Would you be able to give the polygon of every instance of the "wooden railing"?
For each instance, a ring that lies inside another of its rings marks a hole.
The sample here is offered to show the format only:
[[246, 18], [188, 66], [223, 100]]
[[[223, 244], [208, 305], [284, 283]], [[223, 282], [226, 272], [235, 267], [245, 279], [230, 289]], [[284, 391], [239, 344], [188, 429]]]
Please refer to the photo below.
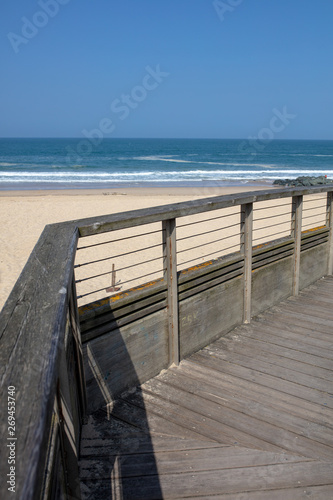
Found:
[[[78, 463], [80, 429], [86, 410], [109, 401], [115, 394], [111, 380], [105, 382], [103, 362], [98, 359], [98, 350], [104, 348], [109, 340], [111, 350], [115, 331], [121, 331], [128, 352], [135, 351], [138, 357], [145, 346], [154, 349], [150, 357], [155, 364], [137, 368], [137, 380], [143, 381], [173, 363], [178, 364], [182, 358], [241, 321], [249, 322], [252, 316], [288, 294], [298, 294], [299, 290], [322, 275], [333, 274], [333, 187], [324, 186], [308, 189], [276, 189], [217, 197], [47, 226], [40, 238], [0, 315], [0, 364], [1, 384], [0, 405], [2, 446], [0, 472], [2, 493], [15, 491], [15, 498], [29, 499], [44, 498], [80, 498]], [[161, 222], [164, 274], [161, 279], [147, 286], [78, 309], [74, 273], [76, 250], [79, 238], [147, 224]], [[223, 209], [240, 207], [240, 250], [229, 256], [211, 261], [209, 265], [198, 266], [179, 272], [177, 268], [177, 218]], [[257, 202], [292, 198], [290, 235], [253, 248], [253, 207]], [[317, 229], [310, 226], [306, 232], [302, 231], [303, 196], [327, 193], [325, 224]], [[262, 290], [263, 282], [268, 283], [272, 275], [282, 277], [278, 287], [267, 297], [267, 288]], [[130, 331], [137, 333], [137, 345], [126, 344]], [[207, 306], [223, 310], [212, 320]], [[139, 321], [147, 342], [143, 342], [137, 327]], [[124, 387], [132, 382], [123, 374]], [[96, 395], [96, 387], [101, 389], [101, 396]], [[153, 330], [156, 337], [148, 337]]]

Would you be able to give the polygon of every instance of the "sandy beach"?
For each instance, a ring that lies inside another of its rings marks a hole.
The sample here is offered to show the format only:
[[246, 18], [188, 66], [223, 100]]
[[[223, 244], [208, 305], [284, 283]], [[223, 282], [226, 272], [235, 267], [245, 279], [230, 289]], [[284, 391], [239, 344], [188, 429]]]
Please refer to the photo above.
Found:
[[[25, 264], [31, 252], [46, 224], [119, 212], [168, 204], [202, 198], [251, 190], [267, 189], [267, 185], [256, 185], [254, 186], [239, 186], [211, 188], [135, 188], [104, 190], [99, 191], [93, 190], [18, 191], [0, 191], [0, 204], [2, 227], [0, 247], [0, 280], [1, 284], [0, 301], [1, 309]], [[230, 236], [238, 231], [239, 211], [234, 209], [229, 219], [222, 222], [231, 227], [226, 234]], [[184, 242], [180, 241], [178, 249], [181, 251], [186, 241], [193, 231], [198, 231], [198, 227], [195, 225], [182, 228], [177, 234], [183, 238]], [[135, 262], [135, 254], [125, 259], [120, 259], [116, 264], [116, 270]], [[84, 259], [99, 256], [96, 252], [105, 251], [103, 247], [96, 247], [78, 259]], [[207, 235], [193, 245], [193, 239], [187, 243], [187, 248], [198, 246], [206, 241]], [[132, 277], [132, 270], [117, 276], [124, 282]], [[112, 250], [114, 253], [127, 251], [128, 247], [120, 244]], [[193, 249], [204, 261], [207, 250], [207, 246], [201, 250]], [[143, 238], [146, 246], [154, 244], [154, 235]], [[191, 251], [186, 251], [178, 262], [186, 262], [191, 256]], [[285, 215], [281, 214], [281, 223], [285, 219], [287, 229], [289, 225], [288, 206]], [[98, 273], [109, 269], [104, 264], [99, 268], [95, 269]], [[201, 224], [201, 231], [205, 227], [207, 232], [207, 224]], [[211, 222], [208, 229], [214, 228], [215, 223]], [[264, 228], [259, 236], [261, 237], [267, 232]], [[153, 268], [147, 264], [148, 273]], [[147, 259], [141, 255], [137, 259]], [[100, 286], [96, 282], [96, 289]], [[237, 225], [233, 228], [233, 222]]]

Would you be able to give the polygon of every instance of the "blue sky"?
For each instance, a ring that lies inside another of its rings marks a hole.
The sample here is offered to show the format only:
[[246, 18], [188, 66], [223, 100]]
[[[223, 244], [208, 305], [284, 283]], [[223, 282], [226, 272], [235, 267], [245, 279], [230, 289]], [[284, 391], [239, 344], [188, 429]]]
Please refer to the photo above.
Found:
[[14, 0], [2, 2], [0, 24], [2, 77], [0, 83], [0, 137], [80, 137], [101, 129], [104, 137], [247, 138], [269, 128], [276, 111], [287, 114], [287, 125], [274, 136], [279, 139], [333, 139], [333, 68], [332, 59], [333, 37], [333, 2], [328, 0], [169, 0]]

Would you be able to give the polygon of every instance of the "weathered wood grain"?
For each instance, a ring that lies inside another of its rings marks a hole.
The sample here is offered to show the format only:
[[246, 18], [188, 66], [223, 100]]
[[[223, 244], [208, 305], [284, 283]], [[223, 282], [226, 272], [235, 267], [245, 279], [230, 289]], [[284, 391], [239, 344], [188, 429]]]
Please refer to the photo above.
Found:
[[301, 252], [300, 269], [300, 290], [306, 287], [315, 281], [326, 275], [327, 269], [327, 261], [328, 243]]
[[[208, 386], [212, 384], [215, 388], [213, 393], [217, 390], [221, 391], [226, 390], [226, 393], [231, 393], [236, 400], [244, 398], [256, 403], [263, 403], [267, 406], [285, 411], [294, 416], [307, 419], [317, 424], [327, 424], [332, 417], [332, 409], [321, 407], [307, 400], [300, 398], [294, 398], [279, 389], [275, 389], [259, 385], [255, 381], [247, 380], [236, 375], [229, 375], [199, 364], [186, 360], [182, 362], [182, 371], [186, 377], [196, 380], [198, 384], [201, 383]], [[222, 395], [221, 404], [224, 404]]]
[[[223, 496], [223, 494], [219, 493], [211, 495], [196, 496], [195, 500], [215, 500], [219, 499], [232, 500], [275, 500], [325, 500], [329, 499], [332, 493], [332, 485], [299, 487], [298, 485], [290, 488], [284, 488], [273, 490], [268, 490], [264, 491], [261, 489], [254, 491], [245, 491], [241, 493], [229, 494]], [[184, 497], [176, 497], [172, 500], [179, 500]]]
[[[68, 494], [79, 498], [76, 457], [80, 422], [86, 405], [84, 387], [87, 382], [90, 411], [103, 402], [111, 402], [123, 388], [141, 383], [169, 364], [165, 296], [166, 286], [162, 280], [132, 294], [122, 294], [119, 300], [100, 301], [98, 307], [86, 307], [80, 319], [86, 321], [87, 333], [96, 328], [97, 337], [93, 339], [86, 334], [85, 351], [90, 362], [86, 371], [86, 383], [80, 360], [82, 349], [75, 301], [72, 296], [73, 264], [78, 236], [101, 233], [233, 206], [252, 206], [254, 202], [291, 197], [298, 200], [306, 194], [328, 193], [326, 228], [299, 234], [299, 223], [295, 248], [301, 247], [300, 260], [294, 268], [294, 291], [303, 288], [332, 269], [332, 187], [323, 186], [316, 188], [276, 189], [214, 198], [82, 220], [49, 226], [45, 229], [1, 314], [0, 321], [0, 375], [1, 381], [0, 412], [6, 414], [6, 393], [8, 386], [16, 386], [17, 452], [16, 474], [18, 495], [28, 499], [40, 496], [46, 470], [52, 462], [54, 466], [47, 479], [50, 492], [55, 481], [62, 483]], [[240, 329], [247, 351], [226, 349], [228, 360], [220, 353], [214, 358], [207, 350], [193, 357], [195, 379], [201, 370], [230, 385], [226, 391], [231, 396], [231, 382], [252, 394], [276, 394], [276, 401], [249, 408], [248, 412], [241, 411], [240, 402], [249, 400], [245, 394], [224, 407], [224, 415], [218, 412], [217, 397], [223, 397], [221, 392], [206, 397], [193, 391], [188, 393], [176, 381], [167, 397], [163, 391], [162, 381], [127, 395], [121, 404], [109, 409], [119, 422], [125, 417], [141, 433], [157, 432], [161, 422], [168, 420], [165, 434], [176, 432], [191, 440], [214, 441], [221, 425], [224, 429], [219, 439], [232, 443], [235, 436], [249, 446], [268, 447], [272, 450], [291, 449], [297, 422], [303, 430], [295, 449], [300, 453], [327, 461], [331, 456], [329, 436], [316, 419], [308, 430], [304, 423], [311, 415], [325, 418], [332, 410], [330, 390], [326, 389], [332, 360], [330, 337], [333, 320], [328, 305], [333, 286], [333, 279], [327, 279], [325, 288], [319, 284], [315, 315], [310, 315], [310, 302], [306, 299], [295, 313], [295, 327], [280, 333], [275, 326], [259, 325], [256, 331]], [[181, 356], [189, 354], [240, 323], [239, 313], [246, 304], [245, 318], [250, 318], [249, 311], [259, 313], [286, 294], [290, 283], [288, 256], [291, 248], [283, 247], [284, 241], [273, 242], [265, 249], [253, 249], [255, 273], [252, 265], [247, 266], [247, 288], [252, 287], [252, 300], [247, 293], [244, 300], [238, 256], [226, 273], [226, 260], [193, 274], [191, 270], [180, 274], [177, 279], [182, 288], [179, 306]], [[287, 277], [282, 285], [277, 280], [278, 294], [262, 283], [284, 271]], [[311, 486], [326, 485], [326, 469], [315, 462], [317, 483]], [[2, 453], [0, 465], [1, 480], [7, 476], [6, 456]], [[148, 481], [148, 492], [157, 491], [161, 486], [156, 478]], [[279, 320], [290, 318], [294, 311], [288, 304]], [[275, 413], [281, 421], [273, 423], [274, 413], [271, 409], [281, 402], [285, 406]], [[175, 479], [172, 467], [166, 468], [167, 485]], [[215, 471], [197, 470], [206, 480]], [[7, 434], [6, 421], [1, 421], [1, 437]], [[201, 417], [206, 406], [211, 413], [204, 422]], [[260, 357], [256, 360], [251, 356], [260, 345]], [[131, 476], [128, 491], [132, 491], [136, 480]], [[260, 410], [262, 426], [254, 423]], [[59, 415], [54, 427], [55, 401]], [[142, 412], [138, 420], [133, 413], [137, 407]], [[292, 420], [286, 410], [287, 406], [297, 420]], [[288, 368], [287, 361], [295, 359], [295, 365]], [[47, 453], [52, 449], [54, 453], [48, 463]], [[303, 418], [299, 412], [306, 407], [307, 413]], [[193, 457], [195, 467], [199, 467], [199, 459]], [[192, 388], [193, 378], [184, 385]], [[218, 490], [212, 486], [211, 494], [216, 495]], [[114, 480], [121, 477], [115, 469]], [[198, 480], [198, 496], [207, 492], [201, 492]], [[173, 272], [173, 286], [178, 281]], [[178, 495], [177, 485], [171, 493]], [[245, 236], [251, 241], [250, 229]], [[278, 481], [272, 487], [282, 488]], [[301, 332], [301, 324], [309, 326]], [[325, 420], [325, 427], [330, 428], [329, 422]], [[290, 488], [287, 480], [283, 488]], [[252, 255], [252, 244], [247, 247]], [[316, 324], [318, 339], [314, 334]], [[246, 428], [246, 421], [253, 430]]]
[[333, 272], [333, 196], [332, 191], [327, 193], [327, 211], [326, 224], [329, 230], [329, 252], [327, 262], [327, 274], [332, 276]]
[[255, 269], [252, 273], [252, 315], [255, 316], [277, 303], [291, 295], [292, 291], [293, 261], [293, 257], [287, 257], [280, 261], [272, 263], [259, 269]]
[[[16, 436], [17, 440], [16, 459], [16, 490], [19, 496], [24, 493], [26, 499], [35, 499], [42, 486], [44, 468], [46, 463], [46, 454], [59, 369], [59, 356], [64, 344], [65, 327], [67, 318], [67, 304], [72, 281], [73, 264], [78, 234], [74, 225], [55, 225], [46, 227], [3, 309], [0, 318], [0, 377], [1, 383], [0, 412], [3, 416], [7, 415], [7, 398], [8, 386], [16, 386]], [[7, 457], [5, 453], [1, 453], [0, 477], [3, 481], [8, 471]], [[8, 436], [6, 418], [1, 418], [1, 436]]]
[[180, 351], [182, 359], [197, 350], [203, 347], [242, 322], [243, 314], [243, 280], [241, 276], [231, 281], [224, 283], [183, 300], [179, 304]]
[[151, 223], [220, 209], [260, 201], [265, 201], [275, 199], [280, 199], [303, 195], [319, 193], [326, 193], [332, 190], [332, 187], [324, 186], [305, 188], [292, 188], [270, 189], [266, 191], [257, 191], [220, 196], [163, 206], [126, 212], [78, 220], [70, 222], [79, 228], [80, 236], [86, 236], [124, 228], [132, 227]]
[[178, 366], [180, 359], [179, 334], [178, 292], [177, 271], [177, 254], [176, 231], [176, 219], [170, 219], [163, 222], [163, 256], [164, 277], [167, 287], [167, 304], [168, 326], [169, 336], [168, 340], [169, 348], [169, 364], [175, 363]]
[[298, 295], [299, 291], [300, 269], [300, 260], [301, 242], [302, 220], [303, 199], [303, 195], [297, 195], [292, 197], [292, 236], [295, 242], [294, 248], [293, 265], [293, 283], [292, 287], [293, 291], [293, 295]]
[[93, 339], [83, 344], [88, 406], [90, 412], [105, 404], [109, 403], [121, 392], [131, 386], [141, 383], [157, 374], [169, 365], [168, 328], [166, 309], [148, 315], [144, 321], [138, 321], [125, 326], [120, 329], [115, 329], [111, 332]]
[[[103, 421], [93, 413], [91, 423], [83, 433], [86, 437], [83, 445], [84, 453], [81, 458], [81, 477], [83, 498], [104, 498], [112, 491], [112, 498], [219, 498], [227, 500], [231, 498], [261, 498], [281, 500], [299, 498], [329, 498], [333, 493], [333, 483], [331, 473], [333, 461], [333, 405], [331, 401], [332, 361], [330, 354], [323, 356], [328, 345], [329, 333], [309, 337], [304, 329], [302, 343], [302, 329], [292, 323], [309, 299], [306, 292], [285, 302], [295, 309], [286, 322], [287, 331], [280, 320], [280, 328], [269, 326], [269, 320], [281, 318], [278, 305], [246, 325], [242, 325], [209, 346], [136, 388], [122, 394], [110, 408]], [[98, 453], [89, 451], [92, 437], [101, 449], [103, 435], [108, 439], [107, 452]], [[124, 442], [116, 429], [120, 422], [129, 429], [124, 433]], [[173, 436], [178, 442], [173, 450], [169, 440]], [[321, 280], [317, 286], [323, 292], [326, 280]], [[332, 286], [333, 280], [327, 280], [328, 290]], [[142, 435], [137, 432], [147, 432], [147, 441]], [[301, 489], [305, 496], [298, 496]], [[328, 307], [328, 295], [324, 300]]]
[[248, 203], [246, 204], [242, 204], [241, 209], [241, 252], [244, 256], [244, 279], [243, 292], [244, 296], [243, 301], [243, 323], [250, 323], [252, 311], [252, 262], [253, 218], [253, 203]]
[[95, 310], [94, 316], [90, 315], [90, 310], [87, 317], [83, 311], [80, 319], [81, 333], [83, 334], [100, 326], [121, 318], [128, 317], [132, 313], [158, 303], [161, 303], [161, 308], [166, 307], [166, 291], [161, 291], [163, 292], [149, 294], [142, 297], [138, 297], [129, 304], [124, 303], [122, 306], [120, 302], [121, 300], [113, 305], [108, 307], [108, 310], [104, 312], [98, 310], [98, 305]]

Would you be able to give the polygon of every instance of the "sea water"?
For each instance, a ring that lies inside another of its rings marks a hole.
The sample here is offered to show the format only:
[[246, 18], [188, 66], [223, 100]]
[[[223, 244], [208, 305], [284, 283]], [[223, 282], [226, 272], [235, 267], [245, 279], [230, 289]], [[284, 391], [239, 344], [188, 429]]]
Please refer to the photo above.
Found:
[[270, 141], [206, 139], [117, 139], [80, 138], [76, 139], [0, 139], [0, 189], [46, 189], [69, 188], [105, 188], [125, 186], [217, 186], [221, 185], [271, 181], [278, 179], [325, 175], [333, 180], [333, 141], [274, 140]]

